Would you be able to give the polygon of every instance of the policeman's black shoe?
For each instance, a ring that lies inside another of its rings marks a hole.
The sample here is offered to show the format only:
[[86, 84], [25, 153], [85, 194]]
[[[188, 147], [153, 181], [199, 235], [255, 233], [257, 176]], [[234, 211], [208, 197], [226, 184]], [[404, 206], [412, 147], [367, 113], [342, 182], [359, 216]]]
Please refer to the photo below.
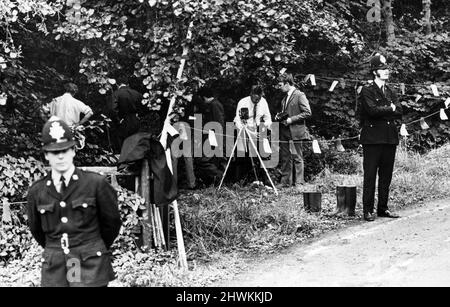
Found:
[[398, 218], [400, 217], [399, 215], [388, 210], [387, 210], [383, 212], [379, 212], [377, 213], [378, 217], [394, 218]]
[[375, 215], [372, 213], [364, 213], [364, 220], [370, 222], [375, 221]]

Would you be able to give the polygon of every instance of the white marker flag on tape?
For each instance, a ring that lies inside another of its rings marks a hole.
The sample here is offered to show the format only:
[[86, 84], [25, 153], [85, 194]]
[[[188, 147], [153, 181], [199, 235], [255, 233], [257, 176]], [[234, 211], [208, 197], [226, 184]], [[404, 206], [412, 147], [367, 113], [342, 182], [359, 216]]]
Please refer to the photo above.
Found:
[[420, 125], [422, 129], [422, 130], [426, 130], [429, 129], [429, 125], [426, 123], [424, 118], [421, 118], [420, 121]]
[[341, 140], [336, 140], [335, 146], [336, 144], [336, 150], [339, 152], [344, 152], [345, 150], [345, 149], [342, 144]]
[[213, 146], [217, 147], [218, 145], [217, 140], [215, 134], [216, 133], [212, 130], [209, 130], [209, 134], [208, 137], [210, 145]]
[[312, 74], [310, 76], [311, 85], [314, 86], [316, 86], [316, 83], [315, 76], [316, 75]]
[[319, 144], [317, 140], [313, 140], [312, 144], [313, 152], [317, 154], [321, 154], [321, 152]]
[[450, 104], [450, 98], [447, 98], [444, 103], [445, 103], [445, 107], [448, 108]]
[[430, 85], [431, 88], [434, 96], [437, 96], [435, 97], [439, 96], [439, 92], [436, 85], [434, 84]]
[[406, 125], [404, 124], [401, 125], [400, 134], [402, 136], [408, 136], [409, 134], [406, 128]]
[[441, 108], [440, 111], [440, 116], [441, 120], [448, 120], [448, 116], [446, 114], [445, 109]]
[[416, 102], [417, 102], [423, 97], [419, 94], [417, 94], [415, 101]]
[[271, 149], [270, 144], [267, 138], [264, 138], [263, 141], [263, 146], [264, 152], [269, 153], [267, 154], [272, 154], [272, 150]]
[[339, 82], [340, 81], [335, 80], [335, 82], [334, 80], [329, 90], [331, 92], [333, 92], [335, 88]]
[[286, 71], [287, 69], [286, 68], [282, 68], [280, 71], [280, 75], [283, 75]]

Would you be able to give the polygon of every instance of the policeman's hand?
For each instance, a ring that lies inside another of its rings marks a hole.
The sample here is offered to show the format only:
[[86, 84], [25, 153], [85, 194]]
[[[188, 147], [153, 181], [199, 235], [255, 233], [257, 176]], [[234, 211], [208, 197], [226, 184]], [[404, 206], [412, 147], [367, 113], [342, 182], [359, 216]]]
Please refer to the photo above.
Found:
[[391, 103], [391, 105], [390, 105], [394, 112], [396, 111], [396, 107], [395, 104]]

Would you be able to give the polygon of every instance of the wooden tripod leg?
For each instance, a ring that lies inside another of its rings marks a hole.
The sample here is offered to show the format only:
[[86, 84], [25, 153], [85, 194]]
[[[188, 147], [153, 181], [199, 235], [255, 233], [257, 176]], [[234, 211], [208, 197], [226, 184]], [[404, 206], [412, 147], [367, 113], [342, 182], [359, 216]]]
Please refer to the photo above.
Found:
[[268, 172], [262, 159], [261, 156], [260, 156], [256, 146], [254, 143], [252, 138], [249, 138], [252, 145], [255, 150], [260, 161], [272, 186], [276, 195], [278, 195], [278, 191], [275, 186], [271, 178], [269, 173]]
[[219, 186], [218, 188], [218, 192], [220, 190], [227, 172], [233, 156], [237, 146], [238, 139], [240, 135], [244, 129], [244, 127], [242, 127], [239, 132], [237, 136], [237, 138], [233, 148], [229, 159], [223, 175]]

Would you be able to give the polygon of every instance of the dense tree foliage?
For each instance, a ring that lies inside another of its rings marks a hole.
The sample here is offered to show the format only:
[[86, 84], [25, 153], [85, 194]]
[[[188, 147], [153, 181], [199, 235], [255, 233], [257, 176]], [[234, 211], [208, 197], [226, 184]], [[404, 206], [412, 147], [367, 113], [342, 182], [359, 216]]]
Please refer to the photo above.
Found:
[[[450, 62], [448, 55], [450, 50], [448, 10], [445, 0], [431, 1], [431, 16], [422, 16], [426, 9], [421, 1], [379, 1], [384, 5], [390, 4], [390, 10], [385, 8], [380, 12], [381, 22], [369, 22], [367, 1], [325, 0], [250, 0], [246, 1], [230, 0], [148, 0], [95, 1], [77, 0], [5, 0], [0, 3], [0, 46], [1, 92], [6, 94], [0, 97], [0, 154], [9, 153], [19, 155], [35, 154], [39, 144], [38, 133], [43, 122], [38, 113], [40, 106], [61, 93], [62, 81], [73, 80], [80, 86], [79, 98], [93, 106], [97, 118], [88, 134], [89, 149], [83, 157], [85, 164], [109, 163], [111, 159], [93, 158], [93, 153], [106, 157], [112, 145], [103, 135], [114, 135], [114, 127], [107, 129], [101, 113], [108, 114], [108, 98], [119, 76], [132, 77], [133, 86], [144, 94], [144, 102], [151, 114], [153, 129], [160, 132], [161, 126], [157, 116], [164, 116], [170, 97], [176, 96], [176, 112], [181, 115], [197, 89], [205, 84], [213, 86], [229, 112], [227, 120], [231, 120], [235, 102], [247, 94], [251, 84], [259, 82], [265, 85], [267, 98], [274, 112], [281, 93], [275, 87], [277, 76], [282, 67], [295, 74], [299, 85], [310, 99], [314, 115], [308, 124], [316, 136], [327, 138], [358, 134], [356, 91], [369, 78], [367, 61], [376, 50], [385, 53], [393, 68], [393, 82], [406, 84], [405, 96], [401, 97], [406, 110], [405, 121], [428, 115], [443, 106], [443, 99], [427, 99], [431, 94], [428, 84], [437, 84], [443, 97], [449, 93], [448, 83]], [[421, 147], [443, 143], [450, 133], [448, 126], [437, 118], [429, 118], [431, 129], [421, 132], [423, 143], [413, 143]], [[175, 78], [184, 47], [188, 48], [185, 71], [180, 81]], [[391, 11], [395, 38], [388, 40], [386, 11]], [[315, 87], [303, 82], [304, 74], [315, 73], [319, 82]], [[334, 92], [327, 91], [334, 79], [342, 81]], [[192, 38], [185, 38], [192, 22]], [[416, 102], [414, 97], [418, 93], [425, 97]], [[100, 129], [93, 129], [102, 123]]]

